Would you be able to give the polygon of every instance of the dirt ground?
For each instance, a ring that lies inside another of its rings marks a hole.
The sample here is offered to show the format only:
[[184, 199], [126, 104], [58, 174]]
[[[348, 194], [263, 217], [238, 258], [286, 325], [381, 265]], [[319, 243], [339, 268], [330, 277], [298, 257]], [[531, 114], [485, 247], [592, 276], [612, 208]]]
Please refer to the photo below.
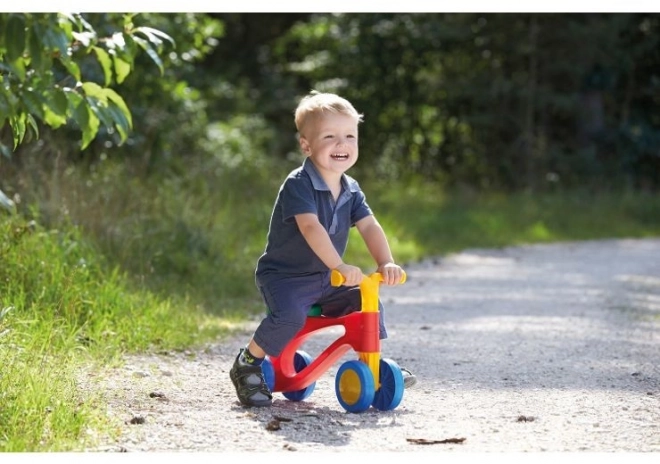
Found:
[[[228, 373], [238, 349], [246, 344], [257, 321], [249, 321], [242, 331], [202, 352], [127, 358], [125, 366], [104, 372], [85, 373], [80, 384], [106, 394], [110, 414], [123, 434], [117, 442], [102, 442], [92, 451], [133, 452], [273, 453], [286, 459], [306, 452], [355, 453], [405, 452], [445, 458], [482, 453], [537, 453], [548, 456], [560, 453], [636, 453], [657, 459], [660, 446], [660, 239], [608, 240], [472, 250], [407, 266], [408, 280], [404, 285], [380, 288], [390, 337], [382, 343], [382, 354], [415, 372], [420, 380], [415, 388], [405, 391], [401, 404], [392, 411], [369, 410], [358, 414], [345, 412], [334, 394], [334, 376], [339, 364], [318, 380], [314, 393], [304, 402], [291, 402], [277, 392], [271, 408], [244, 408], [238, 403]], [[305, 348], [313, 355], [337, 335], [330, 331], [311, 340]]]

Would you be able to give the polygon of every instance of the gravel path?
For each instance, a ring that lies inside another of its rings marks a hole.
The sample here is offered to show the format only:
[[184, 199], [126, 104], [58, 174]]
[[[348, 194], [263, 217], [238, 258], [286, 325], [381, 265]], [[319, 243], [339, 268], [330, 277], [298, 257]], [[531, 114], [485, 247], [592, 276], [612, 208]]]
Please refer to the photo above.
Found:
[[[382, 345], [383, 355], [416, 372], [420, 383], [406, 392], [400, 405], [392, 411], [369, 410], [357, 415], [344, 411], [334, 393], [334, 377], [338, 364], [319, 380], [313, 394], [305, 402], [292, 402], [277, 393], [272, 408], [244, 408], [237, 402], [228, 373], [238, 348], [245, 344], [257, 321], [250, 321], [241, 332], [201, 352], [128, 358], [124, 366], [104, 373], [85, 374], [82, 384], [106, 393], [111, 415], [123, 432], [117, 443], [105, 443], [95, 451], [307, 452], [383, 452], [387, 451], [463, 453], [474, 452], [660, 452], [660, 239], [640, 240], [611, 240], [514, 247], [494, 250], [475, 249], [407, 267], [408, 282], [402, 286], [381, 288], [390, 336]], [[311, 340], [304, 348], [313, 355], [328, 344], [333, 331]]]

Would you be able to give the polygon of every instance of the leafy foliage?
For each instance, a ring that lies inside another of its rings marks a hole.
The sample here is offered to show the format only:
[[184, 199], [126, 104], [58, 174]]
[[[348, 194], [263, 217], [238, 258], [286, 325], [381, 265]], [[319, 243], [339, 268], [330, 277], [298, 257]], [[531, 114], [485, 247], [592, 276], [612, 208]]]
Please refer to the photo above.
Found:
[[[283, 103], [293, 108], [298, 98], [312, 88], [338, 92], [350, 99], [366, 117], [361, 130], [361, 155], [364, 161], [355, 167], [362, 174], [384, 179], [421, 177], [450, 186], [467, 186], [481, 190], [552, 190], [564, 186], [657, 188], [660, 184], [660, 153], [657, 149], [660, 135], [660, 91], [660, 17], [655, 14], [455, 14], [361, 13], [357, 14], [315, 14], [272, 41], [264, 42], [261, 51], [263, 69], [256, 87], [263, 96], [259, 103], [265, 106], [279, 94], [291, 99]], [[272, 121], [283, 129], [290, 130], [288, 114], [282, 112]], [[293, 88], [277, 88], [285, 83]], [[251, 17], [255, 23], [264, 19]]]
[[[154, 28], [133, 24], [134, 15], [121, 15], [118, 30], [107, 36], [100, 36], [92, 25], [80, 14], [52, 14], [15, 13], [0, 16], [0, 30], [5, 31], [0, 37], [0, 127], [8, 123], [11, 130], [14, 149], [30, 138], [39, 136], [39, 121], [56, 130], [71, 120], [82, 130], [82, 149], [86, 148], [97, 135], [102, 124], [109, 132], [116, 132], [121, 141], [125, 141], [133, 125], [131, 113], [124, 100], [111, 86], [123, 83], [132, 70], [139, 51], [143, 50], [163, 74], [164, 70], [160, 56], [174, 41], [170, 36]], [[103, 77], [97, 82], [87, 79], [83, 72], [91, 60], [100, 68]], [[0, 142], [0, 150], [8, 157], [12, 151]]]
[[[256, 114], [279, 136], [255, 135], [263, 141], [263, 152], [286, 159], [298, 153], [291, 113], [299, 98], [313, 88], [343, 93], [367, 116], [361, 131], [361, 162], [355, 169], [357, 175], [389, 180], [422, 178], [448, 186], [484, 190], [548, 190], [585, 185], [650, 189], [660, 186], [659, 119], [660, 20], [657, 14], [404, 13], [298, 14], [144, 13], [136, 16], [94, 12], [83, 16], [11, 14], [2, 15], [0, 114], [12, 127], [13, 146], [38, 132], [41, 123], [60, 128], [70, 120], [83, 128], [84, 159], [95, 160], [109, 156], [135, 159], [141, 173], [165, 170], [202, 151], [207, 124], [222, 124], [239, 115]], [[44, 47], [35, 49], [34, 30], [40, 20], [54, 31], [43, 36]], [[67, 129], [56, 136], [66, 146], [73, 145]], [[133, 72], [148, 65], [159, 67], [161, 73]], [[48, 90], [34, 103], [37, 84]], [[77, 86], [75, 67], [87, 78]], [[120, 84], [122, 101], [106, 89], [116, 90]], [[130, 102], [130, 115], [120, 104]], [[68, 156], [81, 151], [62, 149]], [[49, 70], [42, 75], [29, 69]]]

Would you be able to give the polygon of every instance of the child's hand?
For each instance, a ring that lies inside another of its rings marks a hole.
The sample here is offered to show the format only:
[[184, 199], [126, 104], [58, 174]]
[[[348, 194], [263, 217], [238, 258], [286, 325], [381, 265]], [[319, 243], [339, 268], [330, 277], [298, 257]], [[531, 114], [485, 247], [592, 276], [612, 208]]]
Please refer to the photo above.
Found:
[[378, 271], [383, 277], [383, 283], [387, 285], [395, 285], [400, 283], [403, 277], [404, 273], [403, 269], [398, 265], [394, 263], [386, 263], [378, 267]]
[[335, 269], [339, 272], [344, 276], [345, 280], [342, 285], [347, 286], [355, 286], [360, 284], [363, 278], [362, 270], [358, 267], [346, 264], [341, 264]]

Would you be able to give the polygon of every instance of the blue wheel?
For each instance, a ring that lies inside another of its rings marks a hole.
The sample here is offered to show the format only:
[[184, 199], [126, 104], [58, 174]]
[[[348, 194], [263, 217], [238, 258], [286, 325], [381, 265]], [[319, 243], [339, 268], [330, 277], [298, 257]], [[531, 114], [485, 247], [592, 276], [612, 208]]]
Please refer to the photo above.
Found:
[[396, 362], [390, 359], [381, 359], [379, 365], [380, 387], [375, 393], [374, 399], [372, 404], [376, 409], [384, 411], [396, 408], [400, 403], [403, 397], [404, 387], [404, 382], [403, 375], [400, 368]]
[[275, 385], [275, 375], [274, 368], [268, 357], [266, 357], [261, 365], [264, 378], [269, 389], [272, 393]]
[[[315, 388], [316, 382], [314, 382], [301, 390], [282, 392], [282, 393], [286, 398], [292, 401], [302, 401], [311, 395]], [[304, 351], [298, 350], [295, 354], [293, 360], [295, 371], [300, 372], [312, 362], [311, 356]]]
[[365, 411], [369, 408], [373, 401], [375, 393], [374, 382], [373, 376], [368, 366], [363, 362], [356, 360], [352, 360], [346, 362], [341, 365], [336, 375], [335, 384], [336, 395], [343, 408], [350, 412], [356, 413]]

